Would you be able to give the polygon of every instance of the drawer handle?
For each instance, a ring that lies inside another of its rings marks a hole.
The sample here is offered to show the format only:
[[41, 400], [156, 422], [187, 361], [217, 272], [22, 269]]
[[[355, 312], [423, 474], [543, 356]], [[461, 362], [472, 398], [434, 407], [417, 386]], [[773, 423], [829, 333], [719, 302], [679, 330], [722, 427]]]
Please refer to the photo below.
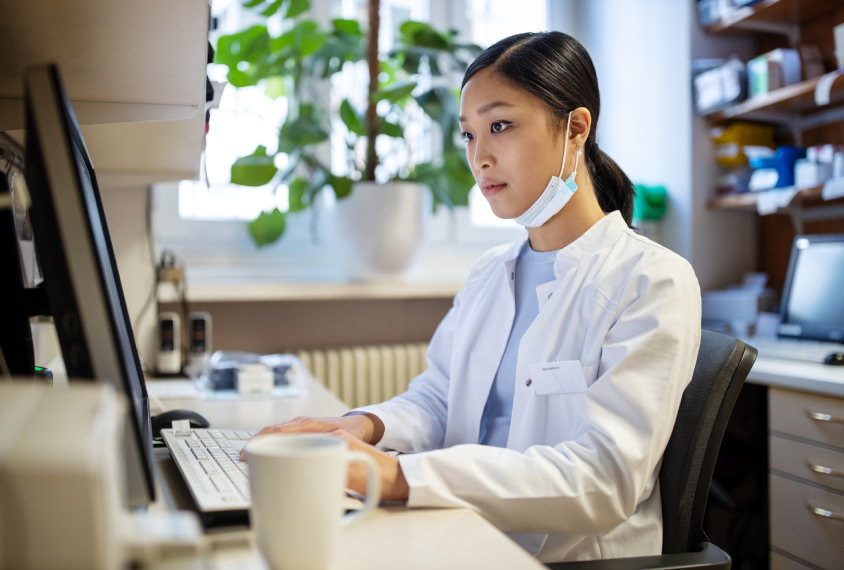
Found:
[[819, 507], [815, 507], [807, 503], [806, 505], [810, 512], [816, 516], [831, 519], [840, 521], [844, 521], [844, 515], [839, 514]]
[[844, 477], [844, 471], [840, 471], [836, 470], [809, 462], [807, 462], [807, 465], [810, 470], [816, 473], [837, 477]]
[[844, 424], [844, 418], [838, 418], [825, 413], [817, 412], [807, 412], [808, 417], [815, 421], [823, 422], [836, 423], [840, 423]]

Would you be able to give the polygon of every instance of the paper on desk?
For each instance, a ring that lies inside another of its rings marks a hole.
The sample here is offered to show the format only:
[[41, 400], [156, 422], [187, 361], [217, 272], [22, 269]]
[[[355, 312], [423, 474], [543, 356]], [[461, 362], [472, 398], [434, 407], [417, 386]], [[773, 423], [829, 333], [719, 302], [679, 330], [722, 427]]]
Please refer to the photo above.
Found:
[[840, 69], [821, 76], [816, 85], [815, 92], [815, 102], [817, 106], [829, 105], [831, 98], [831, 91], [833, 83], [840, 75], [844, 74], [844, 69]]
[[788, 206], [799, 190], [794, 186], [790, 187], [778, 189], [759, 192], [757, 195], [757, 211], [759, 215], [767, 215], [775, 213], [780, 208]]
[[152, 397], [156, 397], [160, 399], [176, 399], [199, 398], [199, 393], [192, 380], [148, 380], [146, 383], [147, 392]]

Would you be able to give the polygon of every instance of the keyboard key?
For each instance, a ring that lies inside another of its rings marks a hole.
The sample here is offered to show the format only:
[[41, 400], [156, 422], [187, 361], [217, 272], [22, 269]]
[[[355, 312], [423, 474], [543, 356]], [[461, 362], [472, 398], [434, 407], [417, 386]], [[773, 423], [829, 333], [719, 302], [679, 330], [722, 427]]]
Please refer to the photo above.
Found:
[[208, 431], [203, 429], [196, 429], [198, 430], [194, 430], [195, 437], [201, 439], [206, 439], [210, 436], [208, 436]]
[[198, 441], [194, 439], [188, 439], [184, 441], [189, 447], [194, 448], [200, 447], [200, 445]]
[[211, 475], [210, 478], [212, 482], [218, 491], [222, 493], [231, 491], [228, 483], [224, 477], [219, 475]]
[[208, 461], [204, 461], [200, 463], [205, 471], [208, 475], [220, 475], [216, 467], [212, 462]]

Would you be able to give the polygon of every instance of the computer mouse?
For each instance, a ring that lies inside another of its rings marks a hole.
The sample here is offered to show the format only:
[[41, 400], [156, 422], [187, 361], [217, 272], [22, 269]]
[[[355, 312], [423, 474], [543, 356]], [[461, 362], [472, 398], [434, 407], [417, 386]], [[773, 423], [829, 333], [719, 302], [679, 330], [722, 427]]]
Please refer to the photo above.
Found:
[[824, 361], [824, 364], [829, 365], [844, 365], [844, 353], [840, 352], [835, 352], [837, 353], [832, 353], [827, 356]]
[[207, 428], [211, 425], [205, 418], [196, 412], [189, 410], [177, 409], [179, 410], [170, 410], [151, 417], [151, 425], [154, 438], [160, 437], [161, 429], [165, 429], [170, 428], [173, 421], [184, 420], [190, 420], [190, 424], [192, 428], [199, 429]]

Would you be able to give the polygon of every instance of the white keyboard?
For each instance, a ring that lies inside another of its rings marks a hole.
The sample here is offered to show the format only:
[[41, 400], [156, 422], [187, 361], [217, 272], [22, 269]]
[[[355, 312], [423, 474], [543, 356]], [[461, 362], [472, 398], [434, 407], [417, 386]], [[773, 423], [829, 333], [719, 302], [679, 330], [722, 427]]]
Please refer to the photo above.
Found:
[[[175, 436], [173, 429], [161, 429], [161, 435], [182, 475], [201, 515], [206, 514], [238, 512], [244, 516], [251, 504], [247, 462], [240, 462], [239, 454], [248, 439], [258, 431], [202, 429], [193, 429], [190, 436]], [[347, 489], [344, 504], [345, 510], [359, 510], [363, 504], [359, 495]], [[208, 520], [213, 522], [212, 518], [202, 517]], [[230, 513], [222, 517], [231, 517]]]
[[248, 509], [250, 505], [250, 494], [247, 464], [239, 459], [240, 451], [248, 439], [257, 432], [234, 430], [192, 430], [191, 436], [175, 436], [172, 429], [162, 429], [161, 434], [175, 462], [183, 476], [200, 512], [212, 512], [242, 510]]
[[804, 361], [818, 363], [823, 363], [826, 357], [830, 354], [838, 352], [844, 352], [844, 344], [807, 340], [760, 338], [749, 338], [744, 341], [758, 350], [758, 354], [762, 357]]

